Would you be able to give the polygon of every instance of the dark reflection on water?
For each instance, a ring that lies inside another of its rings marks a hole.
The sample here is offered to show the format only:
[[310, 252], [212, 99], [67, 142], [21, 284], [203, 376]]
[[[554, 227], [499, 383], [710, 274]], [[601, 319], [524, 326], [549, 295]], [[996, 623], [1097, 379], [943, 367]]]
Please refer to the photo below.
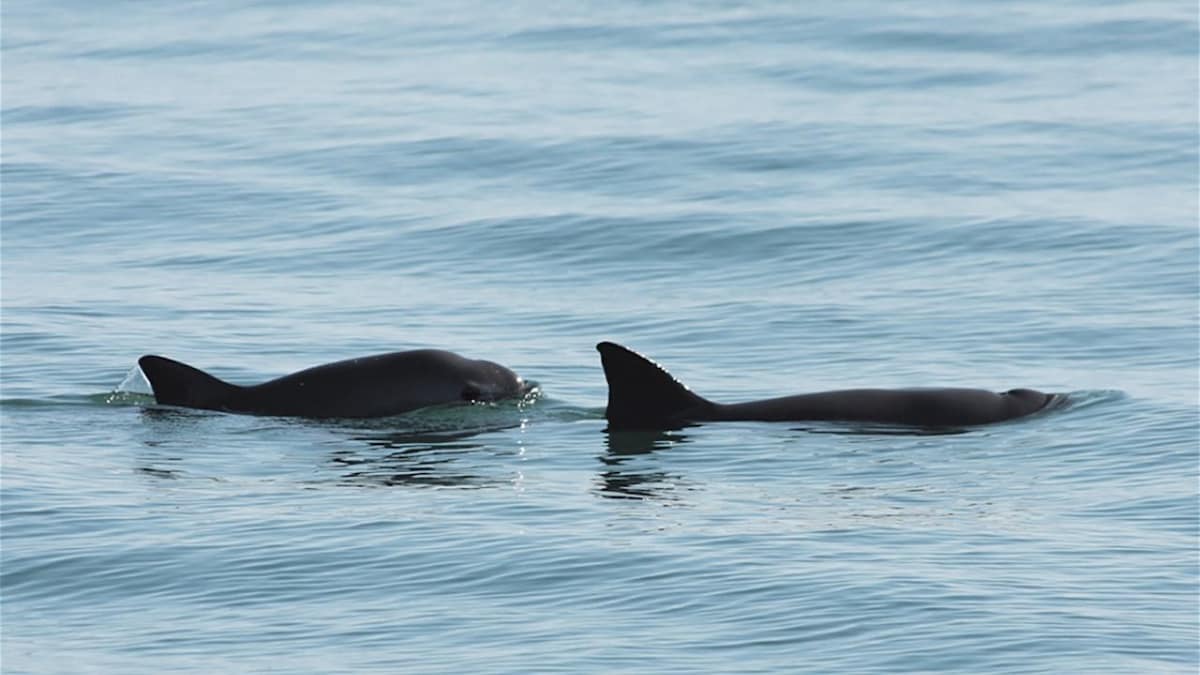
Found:
[[177, 479], [183, 475], [179, 471], [147, 466], [142, 467], [135, 467], [135, 472], [156, 478], [167, 479]]
[[[460, 487], [478, 488], [505, 484], [510, 480], [490, 474], [481, 460], [496, 455], [487, 443], [473, 439], [483, 434], [520, 427], [520, 423], [507, 423], [462, 430], [439, 430], [416, 427], [355, 434], [350, 440], [365, 444], [368, 449], [350, 448], [335, 452], [329, 461], [334, 468], [341, 471], [340, 483], [362, 486]], [[376, 454], [379, 449], [392, 451], [382, 455]]]
[[353, 436], [351, 440], [362, 442], [371, 447], [409, 451], [415, 449], [436, 449], [475, 448], [483, 446], [478, 443], [464, 443], [464, 440], [473, 438], [484, 433], [504, 430], [512, 427], [504, 426], [462, 430], [451, 430], [441, 431], [422, 429], [383, 431], [377, 433]]
[[[683, 476], [663, 470], [649, 457], [659, 450], [666, 450], [693, 440], [681, 429], [699, 427], [704, 425], [690, 425], [671, 429], [640, 431], [624, 431], [606, 430], [606, 453], [599, 458], [605, 469], [600, 473], [596, 492], [603, 497], [621, 499], [664, 500], [675, 501], [679, 499], [679, 485], [684, 482]], [[848, 426], [830, 423], [804, 427], [789, 427], [793, 431], [818, 434], [880, 436], [927, 436], [956, 435], [970, 432], [969, 428], [931, 428], [878, 425], [858, 425]]]
[[[327, 442], [326, 432], [333, 432], [338, 449], [328, 455], [327, 465], [336, 472], [335, 483], [358, 486], [468, 487], [477, 488], [509, 484], [513, 477], [505, 474], [508, 464], [496, 462], [498, 450], [486, 439], [476, 439], [487, 434], [520, 428], [527, 420], [517, 406], [470, 405], [431, 408], [391, 418], [331, 420], [245, 416], [214, 411], [158, 406], [144, 407], [141, 413], [148, 424], [158, 431], [170, 431], [161, 437], [143, 439], [144, 447], [158, 451], [144, 457], [134, 469], [137, 473], [154, 478], [166, 479], [183, 477], [185, 473], [171, 466], [187, 458], [188, 452], [173, 447], [180, 439], [195, 439], [214, 419], [237, 420], [236, 425], [252, 419], [254, 433], [302, 428], [315, 429]], [[243, 426], [222, 429], [227, 435], [245, 434]]]
[[601, 497], [618, 499], [663, 500], [678, 500], [677, 487], [683, 480], [681, 476], [661, 470], [651, 465], [649, 459], [654, 452], [671, 448], [676, 445], [689, 442], [688, 436], [677, 431], [606, 431], [606, 453], [598, 457], [605, 468], [599, 473], [596, 491]]
[[484, 447], [478, 444], [440, 445], [415, 446], [379, 457], [361, 457], [350, 451], [337, 452], [329, 461], [336, 468], [354, 469], [341, 474], [341, 483], [364, 486], [463, 487], [482, 487], [495, 481], [462, 469], [458, 458], [455, 454]]

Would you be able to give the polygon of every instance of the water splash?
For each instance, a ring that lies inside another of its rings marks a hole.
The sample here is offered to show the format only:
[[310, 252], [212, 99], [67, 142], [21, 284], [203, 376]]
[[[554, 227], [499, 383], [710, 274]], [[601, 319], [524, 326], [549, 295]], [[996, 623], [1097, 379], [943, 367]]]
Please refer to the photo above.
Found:
[[138, 366], [134, 365], [127, 373], [121, 382], [105, 399], [105, 404], [120, 405], [138, 405], [146, 402], [148, 397], [152, 397], [153, 393], [149, 383]]

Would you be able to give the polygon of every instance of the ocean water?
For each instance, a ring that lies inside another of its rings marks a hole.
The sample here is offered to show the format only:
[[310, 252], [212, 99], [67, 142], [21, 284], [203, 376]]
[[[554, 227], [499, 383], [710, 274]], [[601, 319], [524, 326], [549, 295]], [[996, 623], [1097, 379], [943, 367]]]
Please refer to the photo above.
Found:
[[[1196, 3], [1140, 1], [522, 3], [232, 2], [152, 3], [9, 0], [3, 6], [0, 394], [0, 665], [4, 673], [419, 672], [1197, 672], [1200, 632], [1197, 26]], [[697, 392], [723, 402], [853, 386], [1031, 387], [1069, 393], [1070, 405], [1045, 415], [953, 434], [898, 433], [836, 425], [726, 423], [647, 433], [607, 433], [597, 340], [617, 340], [654, 358]], [[541, 386], [535, 400], [428, 410], [393, 419], [350, 422], [255, 417], [155, 407], [133, 367], [145, 352], [176, 358], [245, 384], [340, 358], [437, 346], [506, 364]]]

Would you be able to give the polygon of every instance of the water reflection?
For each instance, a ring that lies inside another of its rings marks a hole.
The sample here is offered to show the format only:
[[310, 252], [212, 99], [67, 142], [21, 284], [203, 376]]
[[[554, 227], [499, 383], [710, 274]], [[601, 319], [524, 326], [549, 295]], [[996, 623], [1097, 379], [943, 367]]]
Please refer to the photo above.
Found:
[[610, 431], [606, 432], [606, 453], [598, 458], [606, 468], [598, 474], [597, 493], [605, 498], [673, 501], [679, 498], [676, 492], [683, 480], [681, 476], [663, 471], [647, 460], [654, 452], [671, 448], [677, 445], [689, 442], [689, 437], [677, 431]]
[[[487, 474], [483, 463], [471, 460], [495, 456], [496, 450], [477, 438], [483, 434], [520, 427], [520, 422], [462, 430], [437, 430], [425, 428], [412, 428], [396, 430], [382, 430], [356, 434], [350, 438], [366, 447], [350, 447], [334, 452], [329, 461], [331, 466], [340, 471], [340, 483], [363, 486], [459, 487], [475, 488], [505, 484], [509, 479]], [[379, 449], [392, 451], [381, 455]]]
[[495, 460], [510, 451], [496, 448], [494, 432], [507, 432], [524, 427], [528, 420], [516, 406], [479, 406], [433, 408], [402, 416], [364, 420], [323, 420], [235, 415], [219, 412], [155, 406], [141, 409], [148, 434], [142, 441], [145, 451], [134, 468], [139, 474], [158, 479], [182, 478], [187, 474], [178, 467], [187, 458], [195, 458], [195, 453], [185, 449], [215, 425], [223, 434], [261, 437], [280, 436], [293, 445], [298, 437], [316, 447], [329, 471], [316, 482], [359, 486], [480, 487], [511, 484], [510, 463]]

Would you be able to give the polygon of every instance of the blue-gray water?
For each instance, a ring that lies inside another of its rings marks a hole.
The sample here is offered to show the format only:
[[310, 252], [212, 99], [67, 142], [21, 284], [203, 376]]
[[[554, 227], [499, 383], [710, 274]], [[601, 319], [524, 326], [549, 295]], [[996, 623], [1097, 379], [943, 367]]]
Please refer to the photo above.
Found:
[[[1197, 22], [1193, 1], [823, 2], [506, 3], [238, 2], [164, 3], [8, 0], [3, 6], [2, 643], [3, 672], [1139, 672], [1196, 672], [1198, 635]], [[427, 345], [503, 362], [543, 387], [535, 403], [429, 411], [372, 423], [316, 422], [161, 409], [116, 390], [143, 352], [172, 356], [242, 383], [337, 359]], [[653, 357], [698, 392], [725, 401], [852, 386], [1026, 386], [1071, 393], [1072, 405], [1050, 414], [952, 435], [895, 435], [829, 425], [730, 423], [657, 434], [606, 434], [606, 389], [594, 342], [615, 339]]]

